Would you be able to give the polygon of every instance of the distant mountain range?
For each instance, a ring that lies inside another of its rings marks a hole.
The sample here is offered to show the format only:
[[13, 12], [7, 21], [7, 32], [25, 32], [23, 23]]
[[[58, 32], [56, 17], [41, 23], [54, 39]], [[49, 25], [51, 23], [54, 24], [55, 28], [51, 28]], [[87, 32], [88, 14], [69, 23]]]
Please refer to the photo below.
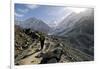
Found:
[[43, 32], [48, 33], [51, 29], [48, 25], [41, 20], [37, 19], [33, 17], [34, 18], [25, 19], [27, 20], [21, 21], [15, 20], [15, 24], [18, 25], [23, 28], [30, 28], [30, 29], [39, 31]]
[[78, 14], [73, 13], [69, 16], [67, 17], [60, 23], [59, 24], [57, 28], [58, 29], [55, 29], [52, 33], [52, 35], [63, 37], [66, 39], [64, 40], [67, 40], [71, 43], [73, 47], [83, 51], [86, 53], [91, 54], [89, 55], [93, 55], [94, 51], [94, 13], [93, 9], [89, 9], [85, 11]]
[[[69, 32], [73, 31], [71, 30], [75, 31], [76, 27], [78, 31], [79, 30], [81, 33], [82, 29], [83, 28], [85, 29], [88, 28], [90, 29], [90, 27], [87, 27], [89, 26], [93, 25], [92, 26], [93, 29], [94, 20], [93, 22], [94, 17], [93, 19], [94, 15], [93, 17], [93, 11], [94, 10], [90, 9], [84, 12], [78, 13], [80, 14], [73, 13], [68, 16], [63, 20], [62, 20], [56, 28], [51, 34], [53, 35], [66, 36], [64, 35], [69, 34]], [[83, 27], [81, 26], [85, 26]], [[91, 30], [93, 30], [92, 28]], [[87, 30], [88, 30], [89, 29], [87, 29]], [[86, 26], [86, 25], [87, 25], [87, 26]]]

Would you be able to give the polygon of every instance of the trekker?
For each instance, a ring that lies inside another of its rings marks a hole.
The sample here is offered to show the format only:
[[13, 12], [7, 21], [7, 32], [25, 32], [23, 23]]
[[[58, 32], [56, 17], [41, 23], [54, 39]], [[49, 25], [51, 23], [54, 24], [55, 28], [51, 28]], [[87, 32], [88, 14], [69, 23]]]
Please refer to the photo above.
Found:
[[44, 35], [40, 35], [40, 38], [41, 50], [43, 49], [45, 40], [45, 36]]
[[40, 44], [41, 46], [41, 50], [43, 50], [45, 39], [45, 37], [43, 33], [41, 32], [42, 33], [39, 32], [35, 34], [39, 37]]

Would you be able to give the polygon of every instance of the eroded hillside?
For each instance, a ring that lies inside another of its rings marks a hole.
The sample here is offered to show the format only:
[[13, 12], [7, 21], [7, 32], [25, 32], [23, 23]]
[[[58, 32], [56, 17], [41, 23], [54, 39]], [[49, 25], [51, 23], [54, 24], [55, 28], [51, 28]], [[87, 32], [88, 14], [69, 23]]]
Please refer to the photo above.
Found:
[[39, 41], [35, 31], [30, 30], [30, 32], [32, 32], [31, 34], [27, 32], [27, 29], [24, 29], [16, 25], [15, 28], [15, 65], [24, 65], [28, 64], [26, 65], [33, 64], [44, 64], [48, 63], [67, 62], [73, 62], [86, 61], [90, 61], [94, 60], [94, 57], [93, 56], [86, 53], [76, 48], [74, 48], [71, 46], [73, 42], [70, 42], [69, 39], [64, 39], [63, 37], [51, 36], [44, 34], [45, 37], [44, 48], [41, 52], [40, 47], [40, 41]]

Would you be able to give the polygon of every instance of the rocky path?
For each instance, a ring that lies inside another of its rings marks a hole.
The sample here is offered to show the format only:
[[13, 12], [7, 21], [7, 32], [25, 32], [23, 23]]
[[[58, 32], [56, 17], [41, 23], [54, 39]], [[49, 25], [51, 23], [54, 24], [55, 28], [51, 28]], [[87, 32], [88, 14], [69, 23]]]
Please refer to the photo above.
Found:
[[[85, 53], [83, 53], [83, 52], [69, 46], [70, 45], [64, 46], [66, 45], [62, 44], [62, 42], [58, 40], [54, 40], [50, 38], [46, 38], [44, 48], [42, 51], [43, 54], [41, 56], [41, 51], [38, 49], [40, 49], [40, 45], [39, 41], [36, 41], [30, 45], [28, 49], [25, 50], [16, 57], [15, 62], [16, 65], [23, 65], [27, 64], [25, 65], [30, 64], [40, 64], [49, 63], [64, 62], [72, 62], [79, 61], [77, 62], [82, 61], [94, 60], [93, 59], [93, 57], [88, 55]], [[36, 57], [39, 56], [41, 57]]]
[[[41, 51], [39, 51], [40, 47], [40, 45], [39, 41], [36, 41], [30, 45], [28, 49], [25, 50], [19, 54], [18, 55], [15, 60], [15, 64], [19, 65], [28, 64], [39, 64], [41, 62], [42, 58], [43, 57], [37, 58], [35, 57], [39, 55], [40, 55]], [[46, 53], [47, 52], [51, 50], [52, 50], [55, 43], [50, 41], [50, 40], [47, 39], [45, 42], [44, 48], [42, 52]], [[52, 47], [50, 46], [51, 44], [52, 46]]]
[[37, 55], [41, 53], [40, 52], [36, 52], [36, 53], [29, 56], [19, 61], [19, 64], [23, 65], [24, 64], [39, 64], [42, 58], [36, 58]]

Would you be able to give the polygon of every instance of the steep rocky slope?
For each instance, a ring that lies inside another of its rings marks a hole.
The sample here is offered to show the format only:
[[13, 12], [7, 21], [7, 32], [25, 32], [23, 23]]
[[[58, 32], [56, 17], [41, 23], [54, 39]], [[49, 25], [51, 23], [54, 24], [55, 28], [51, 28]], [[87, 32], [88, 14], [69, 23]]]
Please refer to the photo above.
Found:
[[[69, 41], [68, 39], [68, 42], [66, 38], [65, 40], [63, 37], [52, 36], [54, 35], [49, 36], [45, 34], [44, 33], [46, 40], [45, 38], [44, 49], [42, 51], [38, 49], [40, 49], [40, 41], [39, 41], [35, 31], [29, 30], [33, 33], [32, 34], [28, 34], [28, 31], [26, 34], [26, 30], [28, 29], [24, 29], [16, 25], [15, 26], [15, 65], [24, 65], [28, 64], [26, 65], [33, 64], [43, 64], [50, 63], [65, 62], [72, 62], [87, 61], [91, 61], [95, 58], [94, 57], [88, 54], [83, 52], [80, 50], [76, 48], [74, 48], [70, 45], [72, 45]], [[36, 37], [33, 37], [34, 36]]]
[[67, 17], [62, 21], [58, 27], [59, 28], [61, 29], [53, 33], [55, 34], [52, 35], [61, 36], [59, 37], [64, 37], [66, 42], [70, 42], [71, 45], [69, 46], [73, 46], [71, 47], [76, 48], [92, 56], [94, 56], [94, 12], [93, 8], [89, 9], [88, 9], [85, 11], [75, 15], [76, 14], [72, 14], [72, 15]]

